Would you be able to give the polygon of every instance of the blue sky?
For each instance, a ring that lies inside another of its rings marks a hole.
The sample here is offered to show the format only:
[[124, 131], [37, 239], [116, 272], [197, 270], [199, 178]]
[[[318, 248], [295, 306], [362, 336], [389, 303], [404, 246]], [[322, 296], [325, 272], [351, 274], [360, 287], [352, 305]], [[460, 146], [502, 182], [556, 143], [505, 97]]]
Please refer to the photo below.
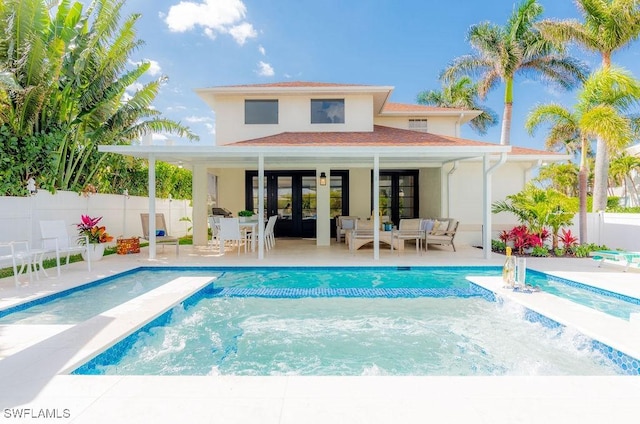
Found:
[[[512, 0], [459, 0], [446, 2], [441, 0], [181, 0], [127, 0], [122, 15], [142, 14], [136, 26], [138, 37], [146, 42], [130, 59], [152, 61], [149, 79], [165, 75], [169, 78], [153, 105], [165, 116], [188, 126], [202, 138], [198, 144], [211, 145], [215, 139], [215, 115], [195, 93], [193, 89], [213, 86], [291, 81], [306, 81], [382, 85], [395, 87], [391, 98], [392, 102], [413, 103], [421, 90], [440, 88], [439, 73], [455, 57], [472, 52], [465, 38], [469, 26], [486, 20], [503, 26], [515, 5]], [[532, 138], [522, 127], [527, 114], [535, 104], [555, 101], [569, 106], [574, 103], [575, 92], [564, 92], [521, 77], [516, 80], [512, 140], [512, 145], [543, 149], [544, 131], [540, 130]], [[578, 13], [572, 0], [541, 0], [547, 18], [578, 18]], [[636, 43], [614, 55], [614, 61], [640, 77], [640, 45]], [[497, 125], [482, 137], [465, 126], [462, 132], [464, 138], [499, 143], [501, 125]], [[502, 116], [502, 86], [491, 92], [484, 103]], [[572, 48], [572, 53], [594, 67], [599, 66], [600, 57]], [[172, 136], [174, 144], [186, 143]]]

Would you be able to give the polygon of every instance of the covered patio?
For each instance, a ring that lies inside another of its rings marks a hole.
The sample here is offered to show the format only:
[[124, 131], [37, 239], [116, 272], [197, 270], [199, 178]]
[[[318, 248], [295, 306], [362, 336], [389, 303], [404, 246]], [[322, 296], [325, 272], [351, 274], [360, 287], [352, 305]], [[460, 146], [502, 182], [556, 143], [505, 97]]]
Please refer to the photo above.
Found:
[[[207, 217], [210, 212], [207, 202], [208, 174], [211, 169], [237, 170], [253, 170], [257, 171], [257, 203], [254, 207], [258, 214], [258, 259], [265, 259], [264, 229], [265, 225], [265, 171], [288, 169], [315, 169], [317, 184], [317, 211], [315, 247], [331, 246], [330, 187], [319, 182], [321, 174], [330, 177], [335, 169], [365, 170], [371, 172], [370, 193], [379, 193], [381, 171], [391, 169], [434, 169], [442, 176], [439, 205], [448, 205], [451, 187], [448, 180], [460, 163], [477, 163], [472, 179], [482, 182], [482, 200], [473, 205], [482, 217], [482, 229], [492, 229], [491, 205], [492, 199], [492, 174], [507, 161], [522, 161], [530, 169], [543, 161], [563, 160], [564, 156], [553, 153], [541, 156], [539, 151], [492, 144], [381, 127], [376, 127], [376, 132], [348, 134], [285, 133], [274, 136], [240, 142], [224, 146], [99, 146], [100, 151], [142, 158], [149, 160], [149, 199], [150, 227], [154, 227], [155, 161], [164, 161], [193, 170], [193, 242], [195, 246], [207, 246]], [[371, 216], [374, 221], [374, 228], [379, 228], [380, 206], [378, 196], [371, 196]], [[491, 231], [482, 231], [483, 258], [491, 258]], [[379, 231], [375, 230], [371, 255], [377, 261], [381, 256]], [[156, 255], [156, 245], [153, 235], [150, 241], [149, 256], [153, 259]], [[438, 209], [447, 214], [448, 207], [443, 206]], [[229, 181], [220, 180], [218, 184], [223, 185]]]

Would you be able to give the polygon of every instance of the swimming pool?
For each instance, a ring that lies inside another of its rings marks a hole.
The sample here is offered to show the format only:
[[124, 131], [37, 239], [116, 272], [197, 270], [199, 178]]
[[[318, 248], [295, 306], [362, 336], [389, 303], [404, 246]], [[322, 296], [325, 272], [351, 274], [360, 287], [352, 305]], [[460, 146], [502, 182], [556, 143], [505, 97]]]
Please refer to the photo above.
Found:
[[[220, 267], [142, 267], [137, 269], [96, 281], [95, 282], [0, 311], [0, 324], [73, 324], [83, 321], [125, 301], [174, 279], [180, 276], [225, 276], [216, 281], [216, 286], [232, 290], [244, 291], [246, 295], [259, 296], [262, 289], [287, 287], [293, 291], [315, 287], [319, 296], [325, 289], [337, 294], [342, 290], [344, 296], [355, 295], [349, 289], [363, 288], [379, 290], [380, 296], [407, 297], [406, 289], [421, 289], [421, 293], [412, 290], [413, 296], [429, 296], [432, 289], [441, 294], [448, 290], [456, 296], [468, 295], [469, 285], [465, 279], [466, 275], [485, 276], [499, 276], [502, 268], [496, 267], [361, 267], [339, 268], [315, 267], [240, 268]], [[545, 291], [617, 317], [628, 320], [631, 313], [640, 311], [640, 299], [631, 298], [532, 270], [527, 271], [527, 283], [537, 286]], [[311, 293], [303, 290], [305, 297]], [[332, 272], [340, 269], [340, 273]]]
[[[531, 319], [529, 311], [511, 304], [491, 302], [492, 294], [471, 284], [474, 295], [458, 297], [443, 293], [429, 297], [386, 297], [377, 289], [355, 289], [352, 297], [333, 297], [330, 292], [309, 288], [292, 293], [284, 288], [261, 289], [261, 297], [254, 297], [233, 288], [211, 288], [190, 298], [183, 307], [175, 308], [76, 370], [74, 374], [152, 375], [505, 375], [608, 375], [622, 373], [619, 367], [606, 359], [587, 337], [543, 319]], [[301, 296], [303, 290], [308, 291], [313, 296]], [[637, 372], [639, 361], [631, 362]]]
[[101, 279], [91, 283], [72, 288], [47, 296], [26, 302], [0, 311], [0, 325], [5, 324], [75, 324], [83, 321], [163, 285], [177, 277], [172, 274], [160, 275], [153, 269], [138, 269]]

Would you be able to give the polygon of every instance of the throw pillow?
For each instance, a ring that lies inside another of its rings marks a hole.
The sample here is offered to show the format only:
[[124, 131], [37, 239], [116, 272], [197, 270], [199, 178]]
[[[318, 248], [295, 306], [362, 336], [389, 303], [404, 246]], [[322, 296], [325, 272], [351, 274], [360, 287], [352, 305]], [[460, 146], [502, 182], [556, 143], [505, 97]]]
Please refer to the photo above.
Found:
[[426, 219], [428, 220], [423, 220], [422, 225], [422, 230], [428, 233], [432, 231], [433, 230], [435, 221], [430, 219]]
[[432, 232], [432, 234], [437, 235], [444, 235], [448, 229], [449, 221], [436, 221], [437, 225], [435, 224], [434, 223], [434, 228]]

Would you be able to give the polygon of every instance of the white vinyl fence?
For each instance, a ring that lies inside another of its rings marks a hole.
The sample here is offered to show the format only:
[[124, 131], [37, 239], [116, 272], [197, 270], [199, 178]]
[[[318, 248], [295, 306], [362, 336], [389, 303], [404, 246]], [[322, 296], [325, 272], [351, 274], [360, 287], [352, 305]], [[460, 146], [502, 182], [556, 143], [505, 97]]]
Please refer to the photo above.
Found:
[[[87, 197], [74, 192], [59, 191], [54, 194], [44, 191], [40, 191], [29, 197], [12, 197], [0, 196], [0, 241], [27, 240], [35, 249], [41, 245], [40, 220], [63, 219], [69, 226], [69, 233], [73, 235], [76, 231], [75, 224], [79, 223], [81, 215], [88, 215], [92, 217], [103, 217], [100, 224], [106, 226], [107, 233], [114, 236], [113, 245], [119, 236], [129, 237], [142, 236], [140, 213], [148, 212], [149, 200], [145, 197], [104, 194], [91, 194]], [[156, 213], [163, 213], [167, 224], [169, 234], [179, 237], [186, 235], [192, 223], [179, 220], [184, 217], [192, 218], [192, 208], [189, 200], [156, 199]]]

